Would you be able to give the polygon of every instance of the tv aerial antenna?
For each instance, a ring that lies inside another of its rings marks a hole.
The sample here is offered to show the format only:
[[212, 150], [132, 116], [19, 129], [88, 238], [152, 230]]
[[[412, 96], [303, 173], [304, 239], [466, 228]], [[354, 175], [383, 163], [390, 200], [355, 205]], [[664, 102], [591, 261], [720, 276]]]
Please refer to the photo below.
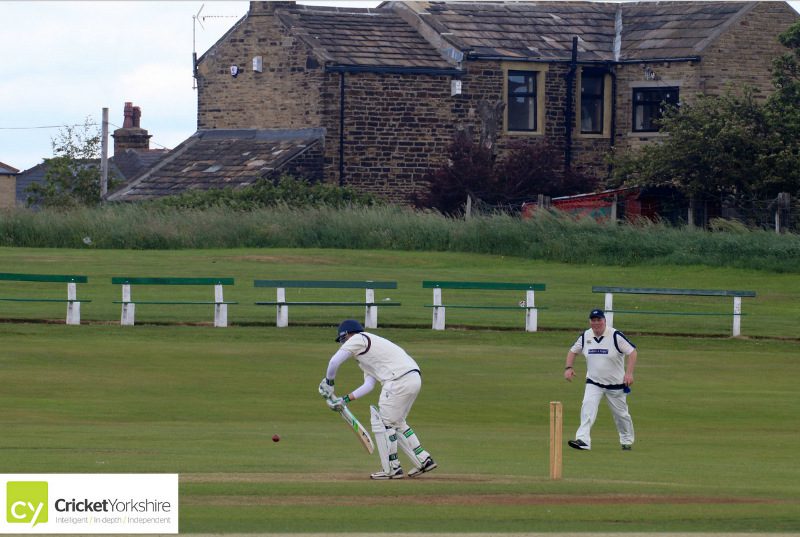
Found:
[[201, 28], [205, 29], [200, 18], [200, 14], [204, 8], [204, 4], [202, 4], [197, 13], [192, 16], [193, 22], [193, 44], [192, 48], [193, 64], [193, 89], [197, 89], [197, 63], [196, 40], [196, 28], [197, 24], [200, 24]]
[[192, 48], [193, 62], [193, 89], [197, 89], [197, 62], [196, 39], [196, 28], [199, 23], [202, 30], [206, 29], [203, 23], [206, 19], [216, 19], [235, 18], [239, 18], [239, 15], [206, 15], [200, 16], [205, 6], [203, 3], [197, 13], [192, 16], [193, 22], [193, 32], [192, 36], [193, 42]]

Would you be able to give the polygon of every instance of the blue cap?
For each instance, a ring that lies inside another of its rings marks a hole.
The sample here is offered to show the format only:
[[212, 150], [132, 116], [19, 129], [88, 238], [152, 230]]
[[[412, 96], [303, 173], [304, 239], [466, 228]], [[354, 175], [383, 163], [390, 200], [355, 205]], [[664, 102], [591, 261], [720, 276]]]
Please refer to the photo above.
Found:
[[605, 315], [603, 310], [599, 309], [595, 309], [590, 312], [589, 317], [590, 319], [595, 318], [601, 318], [605, 319]]
[[339, 326], [337, 331], [338, 335], [335, 341], [340, 343], [348, 333], [354, 333], [363, 332], [364, 330], [363, 326], [356, 320], [349, 319], [343, 321]]

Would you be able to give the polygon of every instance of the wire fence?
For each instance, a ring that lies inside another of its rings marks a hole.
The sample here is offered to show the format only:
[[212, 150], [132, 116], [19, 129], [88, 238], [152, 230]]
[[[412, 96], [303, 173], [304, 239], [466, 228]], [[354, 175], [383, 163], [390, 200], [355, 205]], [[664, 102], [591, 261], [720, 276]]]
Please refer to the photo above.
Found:
[[472, 212], [503, 212], [527, 216], [540, 207], [559, 210], [575, 215], [600, 219], [635, 220], [642, 218], [657, 220], [679, 227], [688, 225], [719, 230], [734, 230], [738, 228], [773, 230], [779, 233], [800, 233], [800, 199], [783, 192], [773, 199], [753, 199], [729, 196], [708, 196], [689, 199], [676, 191], [638, 192], [632, 193], [628, 190], [617, 190], [551, 199], [546, 196], [517, 205], [513, 204], [492, 205], [477, 201], [472, 202]]

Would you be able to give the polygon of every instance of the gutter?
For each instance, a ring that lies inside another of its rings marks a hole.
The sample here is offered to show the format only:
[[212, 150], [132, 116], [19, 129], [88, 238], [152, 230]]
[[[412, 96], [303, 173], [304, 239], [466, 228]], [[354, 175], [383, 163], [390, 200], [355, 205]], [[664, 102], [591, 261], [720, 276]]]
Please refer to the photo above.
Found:
[[380, 66], [361, 66], [341, 65], [325, 66], [325, 73], [366, 73], [364, 72], [391, 74], [418, 74], [440, 76], [460, 76], [466, 73], [464, 70], [453, 68], [436, 68], [414, 67]]
[[[580, 60], [581, 65], [635, 64], [648, 63], [681, 63], [690, 61], [697, 62], [701, 61], [701, 56], [689, 56], [687, 57], [653, 58], [643, 59], [611, 60]], [[572, 59], [555, 59], [533, 58], [520, 58], [498, 55], [476, 55], [470, 54], [468, 59], [475, 60], [504, 61], [509, 62], [532, 63], [567, 64], [571, 63]]]

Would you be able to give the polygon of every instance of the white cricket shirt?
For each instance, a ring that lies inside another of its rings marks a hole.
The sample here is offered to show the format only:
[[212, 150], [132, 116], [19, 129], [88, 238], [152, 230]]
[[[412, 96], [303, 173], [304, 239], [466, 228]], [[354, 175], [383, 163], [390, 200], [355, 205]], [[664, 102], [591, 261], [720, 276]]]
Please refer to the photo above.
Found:
[[622, 384], [624, 382], [625, 366], [624, 357], [632, 353], [636, 347], [625, 337], [623, 333], [611, 327], [607, 327], [602, 336], [596, 337], [592, 329], [587, 330], [581, 334], [571, 348], [570, 351], [576, 354], [582, 354], [586, 357], [587, 365], [587, 377], [595, 382], [606, 385]]
[[328, 378], [332, 378], [330, 374], [336, 358], [345, 352], [352, 356], [357, 361], [359, 366], [366, 374], [383, 383], [393, 380], [413, 370], [420, 370], [415, 360], [400, 347], [389, 340], [371, 333], [362, 332], [353, 335], [341, 347], [329, 365]]

